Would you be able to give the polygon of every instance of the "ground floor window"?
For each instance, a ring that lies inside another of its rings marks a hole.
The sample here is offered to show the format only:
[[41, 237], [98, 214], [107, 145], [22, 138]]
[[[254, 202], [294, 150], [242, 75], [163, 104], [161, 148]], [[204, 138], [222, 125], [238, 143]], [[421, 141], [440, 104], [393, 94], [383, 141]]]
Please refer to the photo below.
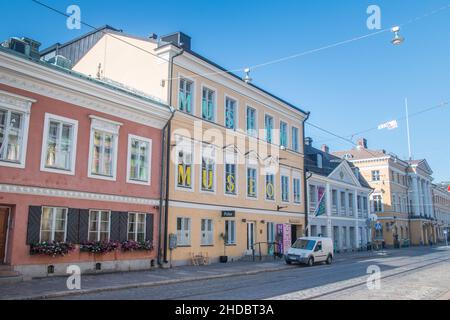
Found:
[[138, 213], [129, 213], [128, 218], [128, 240], [141, 241], [145, 241], [146, 219], [146, 214]]
[[50, 242], [48, 241], [64, 242], [66, 239], [67, 215], [68, 208], [63, 208], [43, 207], [42, 210], [41, 220], [40, 237], [40, 242]]
[[272, 243], [276, 242], [276, 227], [275, 223], [269, 222], [267, 225], [267, 241], [268, 243]]
[[89, 214], [89, 241], [109, 241], [110, 229], [110, 211], [91, 210]]
[[201, 245], [213, 245], [213, 220], [209, 219], [202, 219], [201, 222]]
[[190, 244], [190, 237], [191, 219], [189, 218], [177, 218], [177, 244], [180, 246], [189, 246]]
[[228, 220], [226, 221], [225, 222], [225, 236], [226, 244], [231, 245], [237, 244], [236, 243], [236, 224], [234, 220]]
[[313, 225], [311, 227], [311, 235], [312, 237], [316, 237], [317, 235], [317, 226]]

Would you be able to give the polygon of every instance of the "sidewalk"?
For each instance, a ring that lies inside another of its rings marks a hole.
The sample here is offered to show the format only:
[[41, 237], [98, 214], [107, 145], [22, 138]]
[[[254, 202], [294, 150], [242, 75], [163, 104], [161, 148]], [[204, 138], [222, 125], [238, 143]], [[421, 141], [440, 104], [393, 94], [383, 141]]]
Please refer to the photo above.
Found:
[[[81, 282], [81, 290], [77, 290], [69, 291], [66, 286], [67, 277], [54, 277], [38, 279], [12, 284], [0, 285], [0, 300], [59, 298], [64, 296], [117, 290], [156, 286], [176, 283], [223, 278], [244, 275], [251, 275], [266, 272], [271, 272], [296, 268], [297, 266], [287, 266], [283, 259], [270, 262], [238, 262], [223, 264], [214, 264], [207, 266], [186, 266], [169, 269], [157, 269], [149, 271], [145, 271], [88, 275], [82, 275]], [[361, 259], [379, 256], [378, 252], [358, 252], [356, 253], [350, 253], [336, 254], [335, 262], [340, 262], [353, 259]]]

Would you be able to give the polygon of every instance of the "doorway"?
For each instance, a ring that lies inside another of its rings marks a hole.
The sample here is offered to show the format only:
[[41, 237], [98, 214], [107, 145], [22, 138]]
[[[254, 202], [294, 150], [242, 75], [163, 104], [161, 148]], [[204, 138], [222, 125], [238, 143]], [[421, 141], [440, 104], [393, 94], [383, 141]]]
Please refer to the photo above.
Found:
[[291, 225], [291, 245], [293, 245], [297, 240], [300, 236], [298, 233], [297, 226], [298, 225]]
[[6, 207], [0, 207], [0, 264], [4, 264], [6, 256], [7, 250], [7, 246], [8, 228], [9, 222], [10, 208]]
[[247, 222], [247, 254], [252, 254], [253, 249], [256, 242], [255, 239], [256, 234], [255, 229], [255, 222]]

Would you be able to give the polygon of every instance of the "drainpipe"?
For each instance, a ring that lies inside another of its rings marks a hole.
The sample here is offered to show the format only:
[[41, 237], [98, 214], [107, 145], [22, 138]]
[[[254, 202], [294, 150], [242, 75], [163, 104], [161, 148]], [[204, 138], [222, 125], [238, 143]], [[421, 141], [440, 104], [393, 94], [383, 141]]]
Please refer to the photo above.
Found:
[[[163, 255], [163, 261], [159, 261], [160, 265], [163, 263], [168, 263], [167, 256], [168, 227], [169, 198], [170, 186], [169, 182], [170, 180], [170, 164], [171, 142], [171, 123], [175, 113], [174, 111], [167, 125], [166, 132], [167, 130], [165, 141], [166, 150], [165, 151], [166, 155], [165, 162], [165, 194], [163, 197], [163, 187], [161, 190], [161, 205], [163, 200], [165, 204], [164, 207], [165, 212], [164, 215], [164, 237], [163, 244], [164, 242]], [[174, 59], [184, 53], [184, 48], [181, 51], [170, 58], [169, 67], [169, 74], [170, 78], [168, 84], [168, 100], [169, 106], [172, 110], [176, 109], [172, 107], [173, 75], [173, 69]], [[162, 207], [160, 210], [162, 216]], [[161, 228], [161, 219], [160, 221], [160, 230]], [[164, 165], [164, 157], [162, 162]], [[161, 187], [162, 187], [162, 179], [161, 181]]]
[[[309, 236], [308, 227], [309, 223], [308, 214], [309, 213], [307, 193], [308, 193], [307, 186], [307, 180], [312, 176], [310, 175], [307, 179], [307, 173], [305, 167], [305, 160], [306, 162], [305, 156], [305, 152], [303, 152], [304, 156], [304, 171], [303, 169], [304, 175], [303, 173], [304, 186], [305, 190], [304, 191], [304, 196], [305, 218], [305, 236]], [[310, 112], [307, 112], [306, 117], [303, 122], [303, 144], [304, 146], [305, 136], [305, 126], [310, 116]]]

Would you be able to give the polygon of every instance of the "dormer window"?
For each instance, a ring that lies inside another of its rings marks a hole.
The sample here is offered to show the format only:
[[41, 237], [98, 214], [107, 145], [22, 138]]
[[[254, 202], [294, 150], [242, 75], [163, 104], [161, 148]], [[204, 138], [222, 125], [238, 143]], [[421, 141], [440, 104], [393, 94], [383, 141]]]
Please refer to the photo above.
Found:
[[323, 158], [322, 154], [317, 154], [317, 167], [321, 169], [323, 168]]

